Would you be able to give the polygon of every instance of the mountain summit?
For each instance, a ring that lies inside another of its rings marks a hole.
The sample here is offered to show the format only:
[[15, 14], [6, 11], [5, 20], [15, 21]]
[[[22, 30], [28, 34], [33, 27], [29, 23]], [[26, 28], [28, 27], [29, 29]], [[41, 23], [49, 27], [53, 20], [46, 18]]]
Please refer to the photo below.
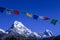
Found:
[[6, 31], [5, 31], [1, 29], [0, 28], [0, 33], [2, 33], [7, 34], [11, 36], [11, 35], [16, 36], [20, 36], [31, 37], [40, 38], [49, 37], [53, 36], [51, 31], [49, 30], [44, 31], [46, 32], [41, 33], [33, 32], [30, 30], [20, 22], [19, 21], [15, 21], [12, 25], [12, 27], [11, 27]]
[[11, 28], [8, 30], [10, 34], [11, 33], [13, 35], [19, 34], [27, 37], [32, 36], [41, 37], [35, 32], [33, 32], [26, 27], [20, 22], [19, 21], [15, 21]]
[[40, 36], [37, 32], [33, 32], [30, 30], [20, 22], [19, 21], [15, 21], [11, 28], [8, 30], [9, 34], [15, 35], [19, 34], [17, 35], [22, 35], [28, 37], [30, 36], [35, 37], [40, 37], [38, 38], [45, 37], [52, 36], [52, 32], [50, 30], [46, 30], [43, 34], [42, 32], [43, 35], [40, 34]]

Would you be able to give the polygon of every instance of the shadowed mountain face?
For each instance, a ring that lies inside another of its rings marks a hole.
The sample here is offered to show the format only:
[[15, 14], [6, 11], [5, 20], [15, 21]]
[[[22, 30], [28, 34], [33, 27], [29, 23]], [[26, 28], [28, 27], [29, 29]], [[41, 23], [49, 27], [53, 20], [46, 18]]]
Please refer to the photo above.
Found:
[[4, 39], [4, 37], [0, 40], [60, 40], [60, 36], [55, 36], [44, 38], [33, 38], [27, 37], [29, 38], [22, 36], [10, 36], [6, 37], [6, 34]]
[[60, 35], [56, 36], [54, 36], [46, 38], [41, 39], [43, 40], [60, 40]]
[[33, 32], [26, 27], [20, 22], [19, 21], [15, 21], [10, 28], [6, 31], [2, 30], [1, 28], [0, 31], [0, 39], [3, 40], [8, 40], [6, 39], [11, 40], [46, 40], [44, 39], [48, 40], [52, 40], [54, 38], [51, 31], [49, 30], [44, 31], [46, 32], [41, 33]]

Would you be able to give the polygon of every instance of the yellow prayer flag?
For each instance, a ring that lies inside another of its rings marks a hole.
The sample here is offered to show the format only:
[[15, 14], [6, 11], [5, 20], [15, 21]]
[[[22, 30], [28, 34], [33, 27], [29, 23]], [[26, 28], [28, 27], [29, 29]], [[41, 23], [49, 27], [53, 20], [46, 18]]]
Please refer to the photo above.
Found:
[[27, 13], [27, 16], [32, 17], [32, 14]]

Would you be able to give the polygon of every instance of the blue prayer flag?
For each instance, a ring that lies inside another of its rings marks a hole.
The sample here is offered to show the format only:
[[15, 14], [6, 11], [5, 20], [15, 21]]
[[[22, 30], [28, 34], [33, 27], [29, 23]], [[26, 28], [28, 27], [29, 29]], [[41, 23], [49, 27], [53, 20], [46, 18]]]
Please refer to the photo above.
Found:
[[35, 15], [33, 15], [34, 20], [35, 19], [38, 19], [39, 16]]
[[3, 13], [5, 9], [6, 8], [0, 7], [0, 12]]

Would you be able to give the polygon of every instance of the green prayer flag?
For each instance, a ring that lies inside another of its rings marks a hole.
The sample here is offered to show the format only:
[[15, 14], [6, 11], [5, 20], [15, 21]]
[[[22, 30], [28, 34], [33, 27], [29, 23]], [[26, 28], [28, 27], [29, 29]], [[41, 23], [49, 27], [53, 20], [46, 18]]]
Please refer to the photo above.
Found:
[[51, 23], [55, 25], [57, 21], [58, 20], [52, 19]]
[[25, 11], [21, 12], [21, 13], [26, 14], [28, 12], [23, 12]]

